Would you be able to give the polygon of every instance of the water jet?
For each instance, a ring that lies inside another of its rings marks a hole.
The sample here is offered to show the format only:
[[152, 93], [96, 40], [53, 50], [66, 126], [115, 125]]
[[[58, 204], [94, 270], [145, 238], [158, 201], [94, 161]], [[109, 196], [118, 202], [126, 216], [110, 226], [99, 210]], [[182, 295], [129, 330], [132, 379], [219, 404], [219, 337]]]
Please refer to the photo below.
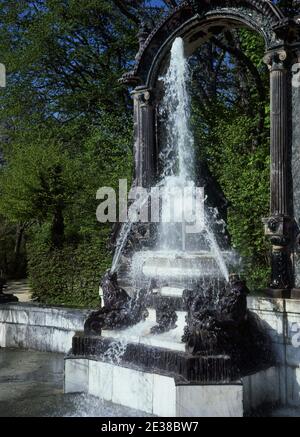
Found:
[[[247, 0], [243, 8], [230, 1], [223, 7], [217, 0], [206, 3], [194, 1], [184, 2], [141, 43], [134, 70], [124, 76], [124, 82], [135, 85], [134, 92], [135, 142], [134, 146], [135, 168], [133, 185], [150, 189], [154, 186], [160, 188], [160, 223], [124, 223], [113, 240], [117, 241], [112, 268], [105, 276], [102, 284], [104, 305], [87, 319], [84, 331], [74, 337], [72, 351], [66, 359], [65, 376], [66, 392], [72, 385], [72, 379], [77, 378], [86, 391], [92, 390], [107, 400], [161, 416], [241, 416], [267, 399], [268, 395], [258, 399], [260, 385], [267, 381], [271, 387], [274, 380], [274, 361], [267, 334], [261, 329], [259, 321], [247, 308], [247, 287], [244, 281], [236, 274], [235, 255], [222, 236], [214, 234], [214, 211], [204, 202], [197, 204], [195, 194], [184, 198], [179, 195], [187, 186], [193, 194], [196, 190], [194, 160], [194, 141], [190, 126], [189, 72], [187, 56], [197, 44], [228, 27], [246, 26], [263, 33], [269, 56], [267, 61], [271, 67], [272, 92], [282, 106], [271, 113], [287, 114], [287, 87], [278, 84], [288, 76], [280, 74], [278, 64], [284, 69], [284, 56], [279, 55], [278, 46], [286, 47], [281, 37], [274, 30], [282, 13], [269, 2]], [[291, 286], [289, 247], [290, 219], [287, 209], [287, 179], [286, 168], [288, 136], [282, 115], [271, 135], [272, 165], [272, 217], [266, 220], [266, 232], [273, 246], [271, 291], [277, 295], [290, 292]], [[202, 224], [201, 230], [192, 234], [187, 233], [187, 227], [192, 223], [184, 216], [187, 212]], [[259, 23], [264, 23], [259, 29], [254, 25], [253, 13]], [[172, 214], [181, 220], [168, 220]]]

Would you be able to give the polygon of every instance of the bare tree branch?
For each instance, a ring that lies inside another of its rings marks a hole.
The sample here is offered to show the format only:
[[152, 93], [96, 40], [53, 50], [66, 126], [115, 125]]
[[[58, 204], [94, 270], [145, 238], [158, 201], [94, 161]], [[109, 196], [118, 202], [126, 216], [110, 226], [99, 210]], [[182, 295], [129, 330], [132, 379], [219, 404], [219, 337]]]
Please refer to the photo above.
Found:
[[176, 0], [163, 0], [166, 5], [170, 8], [173, 8], [177, 7], [178, 4]]
[[132, 21], [137, 24], [141, 23], [140, 22], [140, 20], [138, 16], [133, 14], [129, 9], [128, 6], [124, 0], [113, 0], [116, 5], [123, 14], [125, 16]]

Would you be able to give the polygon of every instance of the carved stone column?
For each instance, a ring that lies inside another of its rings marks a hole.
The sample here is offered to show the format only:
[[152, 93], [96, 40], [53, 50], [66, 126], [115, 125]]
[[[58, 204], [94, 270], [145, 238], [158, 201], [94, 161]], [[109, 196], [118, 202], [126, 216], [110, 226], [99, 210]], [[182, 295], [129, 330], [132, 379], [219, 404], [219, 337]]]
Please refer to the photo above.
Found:
[[134, 175], [134, 184], [137, 186], [141, 186], [146, 188], [150, 188], [155, 176], [154, 132], [154, 113], [151, 101], [151, 92], [147, 89], [138, 87], [133, 91], [134, 105], [134, 160], [135, 164]]
[[272, 273], [270, 287], [266, 292], [273, 297], [290, 297], [290, 291], [293, 285], [290, 249], [292, 226], [292, 221], [290, 215], [290, 203], [291, 191], [289, 182], [290, 148], [290, 137], [289, 114], [290, 110], [289, 87], [289, 66], [288, 53], [283, 49], [266, 54], [265, 61], [270, 69], [271, 103], [271, 127], [270, 144], [271, 166], [271, 192], [270, 207], [271, 217], [264, 219], [265, 227], [265, 233], [270, 240], [272, 245], [272, 254], [271, 265]]
[[291, 106], [292, 116], [292, 158], [291, 163], [292, 170], [293, 202], [294, 229], [293, 238], [293, 266], [294, 286], [291, 297], [300, 298], [300, 42], [297, 47], [293, 51], [293, 55], [291, 65], [291, 98], [292, 102]]

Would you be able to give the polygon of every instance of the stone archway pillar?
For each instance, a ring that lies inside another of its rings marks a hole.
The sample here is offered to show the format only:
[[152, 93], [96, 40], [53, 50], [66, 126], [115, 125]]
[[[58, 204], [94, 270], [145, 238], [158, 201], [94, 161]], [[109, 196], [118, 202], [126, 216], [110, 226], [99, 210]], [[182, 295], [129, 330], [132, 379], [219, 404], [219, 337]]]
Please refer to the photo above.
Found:
[[270, 71], [270, 78], [271, 108], [270, 112], [271, 120], [270, 147], [271, 169], [271, 180], [270, 217], [264, 219], [266, 236], [268, 237], [272, 245], [271, 266], [271, 281], [270, 286], [267, 290], [267, 294], [273, 297], [290, 297], [291, 289], [293, 285], [291, 250], [293, 221], [291, 217], [292, 211], [292, 205], [291, 198], [292, 194], [290, 172], [290, 158], [291, 154], [290, 145], [290, 135], [291, 131], [290, 124], [290, 65], [288, 52], [283, 48], [266, 54], [265, 59]]
[[293, 263], [294, 285], [291, 297], [300, 298], [300, 43], [298, 43], [298, 47], [294, 47], [291, 66], [291, 98], [292, 102], [291, 106], [292, 122], [292, 133], [291, 137], [292, 147], [292, 160], [291, 165], [292, 169], [293, 201], [293, 214], [295, 222], [293, 236]]
[[149, 89], [142, 87], [138, 87], [132, 92], [134, 103], [134, 185], [146, 188], [150, 188], [155, 176], [155, 159], [154, 136], [154, 109], [151, 100], [151, 92]]

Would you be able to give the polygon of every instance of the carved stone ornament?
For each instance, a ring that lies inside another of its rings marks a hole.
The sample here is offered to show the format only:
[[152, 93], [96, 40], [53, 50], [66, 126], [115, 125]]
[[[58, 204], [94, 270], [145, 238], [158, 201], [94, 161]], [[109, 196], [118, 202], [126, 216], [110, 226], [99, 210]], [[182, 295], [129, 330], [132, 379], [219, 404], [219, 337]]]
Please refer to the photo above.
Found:
[[287, 50], [283, 49], [278, 50], [267, 53], [264, 57], [264, 62], [268, 67], [270, 71], [272, 71], [280, 69], [286, 69], [288, 66], [288, 62], [290, 59], [289, 55]]
[[242, 370], [256, 365], [259, 360], [268, 361], [272, 360], [272, 355], [270, 347], [270, 343], [264, 333], [259, 327], [259, 323], [255, 316], [247, 310], [247, 296], [249, 292], [244, 281], [234, 274], [229, 282], [220, 293], [219, 299], [216, 300], [210, 290], [206, 290], [206, 293], [198, 289], [185, 291], [183, 296], [188, 307], [188, 314], [186, 318], [187, 323], [182, 341], [186, 343], [186, 349], [188, 353], [198, 356], [209, 355], [226, 354], [230, 356], [235, 364]]
[[161, 297], [157, 302], [157, 304], [155, 308], [156, 312], [156, 317], [157, 325], [151, 328], [151, 333], [155, 334], [159, 334], [168, 331], [177, 327], [176, 323], [178, 318], [176, 313], [176, 309], [174, 304], [171, 298], [165, 297]]
[[265, 227], [265, 234], [269, 239], [273, 245], [278, 246], [286, 246], [290, 243], [293, 231], [293, 225], [292, 221], [290, 217], [286, 216], [278, 215], [280, 216], [273, 216], [262, 220], [264, 221]]
[[133, 94], [133, 98], [137, 100], [140, 104], [146, 104], [146, 105], [151, 103], [151, 93], [149, 89], [141, 88], [137, 87], [139, 88], [136, 88], [132, 94]]
[[140, 320], [145, 320], [148, 315], [148, 312], [145, 305], [145, 296], [147, 292], [146, 290], [141, 290], [132, 298], [127, 294], [125, 290], [119, 287], [117, 279], [117, 274], [107, 271], [103, 278], [101, 285], [103, 290], [104, 306], [97, 311], [91, 313], [84, 325], [84, 332], [88, 335], [101, 335], [102, 329], [122, 329], [137, 324]]
[[266, 0], [247, 0], [243, 1], [235, 0], [186, 0], [180, 2], [177, 7], [171, 9], [169, 14], [158, 21], [156, 27], [151, 31], [141, 26], [139, 34], [139, 50], [136, 57], [136, 63], [134, 69], [130, 72], [123, 75], [121, 81], [130, 85], [139, 83], [141, 85], [149, 85], [148, 78], [150, 71], [157, 71], [158, 67], [154, 65], [157, 61], [162, 62], [157, 57], [162, 48], [167, 45], [170, 35], [175, 34], [177, 30], [181, 29], [181, 33], [185, 26], [189, 29], [189, 23], [191, 19], [198, 19], [198, 22], [205, 22], [206, 18], [210, 19], [213, 16], [223, 19], [232, 18], [241, 22], [241, 25], [248, 25], [263, 34], [268, 49], [275, 47], [287, 40], [295, 37], [291, 30], [298, 26], [295, 20], [286, 21], [286, 18], [282, 11], [270, 1]]
[[[224, 289], [220, 291], [219, 297], [216, 301], [213, 291], [208, 289], [204, 292], [196, 288], [195, 290], [186, 290], [184, 293], [184, 299], [188, 308], [187, 323], [182, 341], [186, 343], [188, 352], [193, 354], [206, 353], [227, 353], [235, 342], [235, 337], [239, 335], [238, 326], [245, 321], [247, 314], [247, 304], [246, 297], [249, 292], [244, 282], [238, 278], [234, 277]], [[228, 344], [227, 341], [233, 335]]]

